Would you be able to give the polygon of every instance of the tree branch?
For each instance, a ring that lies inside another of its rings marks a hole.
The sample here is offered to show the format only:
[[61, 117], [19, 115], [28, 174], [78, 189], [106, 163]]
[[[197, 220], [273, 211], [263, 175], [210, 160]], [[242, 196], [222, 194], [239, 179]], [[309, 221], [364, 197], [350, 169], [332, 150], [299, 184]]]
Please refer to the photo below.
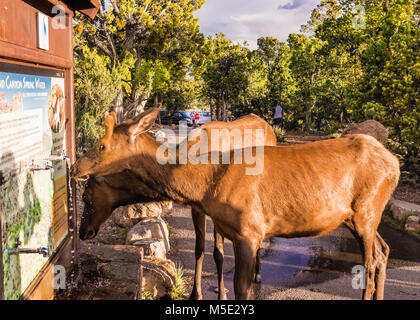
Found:
[[94, 46], [101, 50], [102, 52], [109, 56], [113, 56], [112, 55], [111, 51], [107, 48], [105, 44], [104, 44], [96, 37], [92, 35], [85, 31], [83, 31], [82, 35], [86, 38], [89, 43]]
[[120, 17], [121, 17], [119, 9], [117, 3], [116, 4], [115, 0], [108, 0], [110, 1], [115, 13]]
[[[111, 58], [112, 56], [113, 65], [117, 64], [116, 63], [117, 58], [117, 54], [114, 42], [112, 38], [107, 29], [105, 19], [100, 19], [105, 35], [111, 49], [112, 53], [112, 55], [110, 54]], [[104, 7], [102, 6], [101, 5], [99, 10], [101, 18], [104, 18]]]

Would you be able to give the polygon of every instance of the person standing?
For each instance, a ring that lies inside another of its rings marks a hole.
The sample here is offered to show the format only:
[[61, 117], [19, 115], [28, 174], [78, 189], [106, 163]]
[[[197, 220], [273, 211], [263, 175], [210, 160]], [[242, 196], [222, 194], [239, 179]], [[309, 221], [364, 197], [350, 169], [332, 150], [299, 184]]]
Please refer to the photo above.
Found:
[[195, 124], [197, 127], [198, 125], [198, 124], [200, 117], [200, 115], [197, 111], [194, 116]]
[[278, 104], [275, 108], [274, 120], [274, 124], [276, 125], [280, 125], [280, 127], [283, 127], [283, 110], [281, 106], [279, 105]]

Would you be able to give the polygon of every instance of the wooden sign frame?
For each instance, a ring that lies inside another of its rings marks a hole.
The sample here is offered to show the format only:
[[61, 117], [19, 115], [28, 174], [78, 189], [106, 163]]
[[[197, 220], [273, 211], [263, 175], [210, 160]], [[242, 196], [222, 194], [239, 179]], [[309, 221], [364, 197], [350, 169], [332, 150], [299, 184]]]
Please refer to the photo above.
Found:
[[[101, 4], [96, 0], [79, 1], [67, 0], [0, 0], [0, 55], [0, 62], [11, 64], [22, 67], [56, 70], [64, 73], [66, 150], [72, 164], [75, 160], [75, 128], [73, 76], [73, 39], [72, 20], [76, 10], [82, 12], [93, 19]], [[73, 192], [73, 197], [68, 199], [68, 204], [72, 203], [74, 209], [72, 214], [69, 218], [69, 232], [55, 252], [23, 293], [21, 299], [53, 299], [55, 294], [51, 287], [54, 275], [54, 265], [59, 264], [65, 267], [66, 273], [70, 274], [72, 267], [76, 264], [77, 234], [76, 222], [77, 216], [75, 192]], [[48, 51], [38, 48], [37, 29], [37, 12], [47, 15], [49, 20], [49, 46]], [[59, 6], [65, 10], [66, 23], [64, 28], [53, 28], [51, 21], [54, 17], [53, 6]], [[0, 299], [4, 299], [3, 270], [2, 257], [0, 256]], [[0, 200], [0, 226], [2, 214]], [[75, 182], [71, 181], [71, 185], [74, 191]], [[2, 250], [2, 241], [0, 241], [0, 255]], [[0, 228], [0, 239], [2, 239], [2, 229]]]

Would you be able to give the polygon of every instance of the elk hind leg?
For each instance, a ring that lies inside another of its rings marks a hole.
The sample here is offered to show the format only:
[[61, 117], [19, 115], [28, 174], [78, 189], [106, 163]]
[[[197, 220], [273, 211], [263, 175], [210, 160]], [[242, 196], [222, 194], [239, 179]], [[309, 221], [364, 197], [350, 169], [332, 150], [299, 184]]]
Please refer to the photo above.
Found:
[[261, 283], [261, 262], [260, 257], [261, 251], [260, 247], [257, 251], [256, 258], [255, 273], [254, 282], [257, 283]]
[[196, 236], [195, 251], [195, 260], [196, 258], [195, 267], [195, 271], [193, 288], [191, 294], [189, 298], [191, 300], [202, 300], [202, 288], [201, 284], [202, 266], [204, 258], [205, 252], [205, 239], [206, 219], [205, 215], [199, 212], [192, 208], [192, 217]]
[[349, 228], [359, 243], [362, 255], [363, 260], [363, 264], [365, 271], [365, 281], [363, 291], [363, 300], [371, 300], [374, 292], [375, 292], [375, 283], [376, 265], [375, 258], [373, 252], [374, 248], [374, 244], [376, 237], [376, 227], [374, 231], [372, 226], [358, 217], [364, 216], [355, 214], [355, 218], [351, 221], [345, 222], [346, 226]]
[[384, 296], [384, 290], [386, 275], [386, 270], [389, 253], [390, 252], [389, 247], [377, 231], [375, 242], [375, 255], [377, 256], [378, 262], [375, 278], [376, 286], [374, 297], [375, 300], [383, 300]]
[[217, 231], [216, 227], [214, 227], [214, 248], [213, 255], [217, 270], [218, 278], [218, 299], [221, 300], [227, 300], [226, 289], [225, 291], [224, 284], [223, 273], [224, 251], [224, 239], [222, 235]]

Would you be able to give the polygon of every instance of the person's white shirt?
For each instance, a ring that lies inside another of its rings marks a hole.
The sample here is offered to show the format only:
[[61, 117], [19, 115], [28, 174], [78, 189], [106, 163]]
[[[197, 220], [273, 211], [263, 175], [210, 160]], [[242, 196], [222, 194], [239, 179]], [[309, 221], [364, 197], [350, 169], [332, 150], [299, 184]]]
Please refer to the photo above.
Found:
[[275, 110], [274, 119], [282, 118], [282, 107], [278, 105], [279, 106], [276, 106]]

